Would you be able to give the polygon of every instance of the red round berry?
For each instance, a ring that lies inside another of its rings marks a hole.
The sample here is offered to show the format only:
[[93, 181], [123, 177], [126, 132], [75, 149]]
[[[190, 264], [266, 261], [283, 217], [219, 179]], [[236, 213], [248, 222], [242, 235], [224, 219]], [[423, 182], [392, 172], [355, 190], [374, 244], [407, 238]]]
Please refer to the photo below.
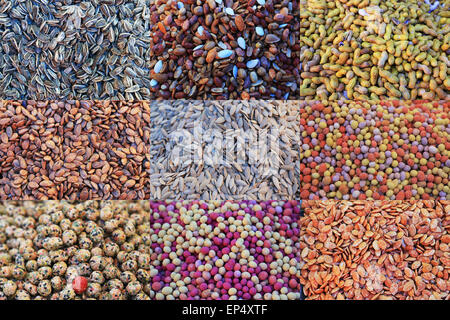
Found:
[[86, 278], [82, 276], [78, 276], [73, 280], [72, 285], [72, 286], [74, 290], [77, 294], [82, 294], [87, 288], [88, 282]]

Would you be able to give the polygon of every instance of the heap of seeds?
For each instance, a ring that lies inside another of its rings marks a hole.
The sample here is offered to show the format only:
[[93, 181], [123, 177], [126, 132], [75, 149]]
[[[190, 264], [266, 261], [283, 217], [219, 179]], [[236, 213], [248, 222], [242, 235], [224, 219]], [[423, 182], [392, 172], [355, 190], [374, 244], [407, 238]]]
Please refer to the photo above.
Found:
[[151, 286], [149, 298], [159, 300], [197, 300], [201, 299], [214, 300], [260, 299], [269, 300], [294, 300], [300, 298], [299, 269], [300, 258], [299, 253], [299, 218], [300, 209], [298, 201], [270, 201], [262, 202], [252, 201], [232, 202], [208, 201], [194, 201], [168, 202], [151, 202], [150, 217], [151, 240], [150, 249], [150, 278]]
[[450, 199], [450, 104], [445, 101], [428, 102], [424, 101], [386, 101], [381, 103], [344, 101], [334, 102], [312, 102], [300, 102], [300, 123], [301, 145], [300, 149], [301, 199], [390, 199]]
[[0, 189], [0, 199], [26, 200], [67, 199], [75, 200], [98, 199], [149, 199], [149, 177], [148, 173], [150, 165], [148, 151], [150, 132], [149, 124], [150, 118], [150, 109], [147, 102], [81, 101], [0, 101]]
[[150, 0], [151, 37], [150, 42], [151, 59], [150, 90], [152, 99], [251, 99], [298, 99], [299, 95], [299, 10], [298, 1], [286, 0], [191, 0], [187, 1], [165, 0]]
[[64, 300], [69, 299], [94, 299], [111, 300], [134, 299], [138, 300], [149, 299], [150, 289], [150, 256], [149, 201], [136, 202], [122, 201], [87, 201], [79, 203], [63, 201], [47, 201], [39, 202], [29, 201], [5, 201], [0, 204], [0, 300], [9, 299], [25, 300], [38, 299]]
[[224, 102], [179, 100], [167, 102], [154, 101], [150, 103], [151, 111], [151, 139], [150, 154], [152, 161], [150, 168], [152, 199], [256, 199], [260, 200], [279, 199], [299, 199], [299, 133], [298, 129], [299, 119], [298, 105], [292, 102], [274, 101], [269, 102], [261, 101], [228, 101]]
[[336, 201], [332, 200], [322, 201], [303, 201], [304, 215], [300, 220], [301, 275], [300, 279], [306, 299], [423, 299], [446, 300], [450, 299], [450, 201]]
[[354, 99], [362, 100], [371, 99], [409, 99], [443, 100], [447, 98], [450, 91], [450, 59], [450, 5], [448, 1], [396, 0], [383, 1], [379, 0], [351, 1], [345, 0], [334, 1], [322, 0], [300, 0], [302, 9], [300, 16], [300, 62], [300, 95], [305, 99], [325, 100]]
[[91, 0], [40, 0], [1, 0], [0, 5], [0, 89], [2, 98], [11, 99], [91, 99], [140, 100], [148, 98], [150, 94], [149, 62], [150, 50], [150, 23], [149, 0], [107, 1]]

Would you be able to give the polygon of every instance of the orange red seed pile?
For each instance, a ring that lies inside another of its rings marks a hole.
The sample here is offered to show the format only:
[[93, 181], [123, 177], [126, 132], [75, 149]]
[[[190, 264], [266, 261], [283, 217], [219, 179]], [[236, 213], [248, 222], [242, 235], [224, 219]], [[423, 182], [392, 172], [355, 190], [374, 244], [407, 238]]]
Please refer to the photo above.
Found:
[[337, 201], [333, 200], [321, 201], [303, 201], [304, 216], [300, 220], [300, 242], [301, 258], [300, 262], [301, 274], [300, 281], [307, 299], [450, 299], [450, 232], [450, 201], [425, 200], [421, 201]]

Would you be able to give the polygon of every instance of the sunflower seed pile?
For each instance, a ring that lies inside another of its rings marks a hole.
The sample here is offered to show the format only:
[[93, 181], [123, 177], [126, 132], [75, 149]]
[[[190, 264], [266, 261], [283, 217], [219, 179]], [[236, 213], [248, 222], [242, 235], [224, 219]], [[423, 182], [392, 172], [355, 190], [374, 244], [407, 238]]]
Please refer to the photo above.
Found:
[[142, 100], [149, 96], [150, 79], [149, 74], [150, 37], [149, 0], [91, 0], [87, 1], [71, 0], [0, 0], [0, 91], [4, 99], [101, 99], [124, 100]]

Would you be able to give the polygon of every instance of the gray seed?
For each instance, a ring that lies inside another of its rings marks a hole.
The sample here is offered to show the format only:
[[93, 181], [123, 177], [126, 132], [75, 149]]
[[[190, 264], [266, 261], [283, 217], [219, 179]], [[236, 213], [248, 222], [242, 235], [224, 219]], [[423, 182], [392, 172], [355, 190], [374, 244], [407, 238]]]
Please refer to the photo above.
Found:
[[268, 43], [275, 43], [280, 41], [280, 38], [273, 34], [268, 34], [265, 39], [265, 42]]
[[[269, 102], [229, 101], [197, 101], [176, 100], [172, 101], [154, 101], [150, 102], [152, 125], [150, 155], [154, 165], [150, 167], [150, 188], [152, 196], [158, 199], [220, 199], [221, 197], [229, 199], [273, 199], [291, 197], [299, 192], [299, 154], [298, 147], [300, 139], [298, 133], [299, 117], [297, 104], [280, 101]], [[257, 135], [265, 132], [276, 141], [278, 139], [269, 131], [275, 125], [280, 131], [279, 144], [268, 144], [266, 140], [256, 140]], [[193, 135], [191, 139], [180, 141], [172, 138], [172, 133], [184, 130]], [[249, 76], [253, 85], [261, 83], [256, 72], [252, 71]], [[254, 133], [247, 143], [251, 148], [237, 146], [243, 145], [245, 133]], [[231, 134], [234, 140], [230, 146], [223, 137], [226, 133]], [[240, 80], [241, 70], [246, 71], [233, 66], [233, 75], [236, 71]], [[222, 145], [225, 149], [223, 157], [219, 151]], [[267, 157], [258, 158], [265, 149]], [[193, 157], [198, 151], [200, 155], [197, 160]], [[220, 92], [223, 88], [214, 88], [214, 92]], [[199, 127], [205, 133], [202, 139]], [[216, 131], [222, 135], [216, 137]], [[241, 150], [232, 153], [231, 150]]]
[[225, 11], [228, 15], [234, 15], [234, 10], [231, 8], [226, 8]]
[[228, 49], [226, 50], [222, 50], [217, 53], [217, 57], [222, 59], [230, 57], [234, 52], [233, 50], [228, 50]]
[[251, 69], [256, 67], [259, 63], [259, 59], [253, 59], [255, 60], [251, 60], [246, 63], [247, 68]]
[[264, 30], [263, 28], [258, 26], [258, 27], [255, 28], [256, 34], [260, 36], [264, 36]]

